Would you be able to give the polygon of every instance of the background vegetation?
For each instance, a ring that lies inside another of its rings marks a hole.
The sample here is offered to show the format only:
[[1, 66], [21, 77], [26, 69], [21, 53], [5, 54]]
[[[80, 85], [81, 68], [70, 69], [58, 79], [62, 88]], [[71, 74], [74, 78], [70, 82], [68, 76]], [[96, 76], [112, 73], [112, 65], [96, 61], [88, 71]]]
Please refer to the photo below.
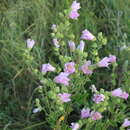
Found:
[[[52, 43], [51, 42], [50, 28], [53, 23], [60, 22], [58, 18], [59, 13], [70, 6], [73, 0], [0, 0], [0, 129], [7, 130], [16, 130], [21, 129], [34, 130], [49, 129], [47, 124], [43, 125], [45, 116], [42, 112], [37, 115], [33, 115], [31, 114], [34, 103], [33, 100], [36, 96], [34, 92], [35, 88], [39, 85], [39, 81], [37, 77], [33, 68], [40, 69], [41, 64], [50, 61], [49, 57], [52, 52], [50, 47]], [[95, 34], [102, 32], [104, 36], [108, 38], [108, 44], [104, 48], [100, 50], [100, 58], [110, 54], [115, 54], [118, 58], [118, 68], [110, 75], [110, 71], [106, 71], [105, 76], [103, 71], [98, 70], [101, 72], [91, 78], [93, 82], [98, 88], [101, 86], [107, 90], [110, 90], [118, 87], [122, 87], [127, 88], [128, 92], [130, 92], [130, 83], [129, 79], [130, 73], [130, 31], [130, 0], [80, 0], [81, 6], [80, 15], [81, 13], [80, 19], [73, 24], [73, 28], [75, 35], [79, 36], [80, 33], [83, 28], [86, 28]], [[31, 52], [31, 56], [26, 50], [26, 38], [33, 38], [36, 42], [36, 46]], [[126, 107], [130, 108], [129, 103]]]

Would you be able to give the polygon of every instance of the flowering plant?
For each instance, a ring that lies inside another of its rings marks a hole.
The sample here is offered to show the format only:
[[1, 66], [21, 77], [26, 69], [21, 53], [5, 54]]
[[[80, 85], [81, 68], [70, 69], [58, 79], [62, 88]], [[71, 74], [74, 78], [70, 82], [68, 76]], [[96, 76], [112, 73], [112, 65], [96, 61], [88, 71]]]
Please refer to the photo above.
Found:
[[[89, 30], [85, 28], [81, 29], [81, 33], [80, 36], [75, 36], [73, 31], [72, 24], [80, 18], [80, 13], [78, 12], [81, 7], [79, 2], [75, 1], [74, 0], [69, 10], [67, 8], [63, 13], [59, 13], [60, 23], [53, 24], [51, 28], [52, 30], [51, 36], [52, 36], [51, 46], [52, 50], [52, 57], [48, 58], [49, 59], [48, 63], [43, 63], [41, 66], [41, 70], [34, 72], [40, 82], [40, 87], [37, 88], [40, 96], [35, 100], [35, 109], [32, 111], [36, 114], [38, 112], [44, 112], [45, 114], [47, 123], [55, 130], [66, 130], [70, 129], [75, 130], [80, 129], [94, 129], [96, 125], [96, 130], [101, 129], [107, 130], [108, 129], [117, 126], [112, 124], [120, 123], [119, 127], [122, 130], [126, 127], [130, 126], [129, 122], [128, 117], [124, 117], [124, 111], [125, 109], [124, 105], [126, 101], [129, 97], [129, 94], [120, 88], [114, 89], [116, 90], [106, 91], [101, 88], [97, 88], [91, 83], [93, 83], [91, 79], [94, 74], [98, 72], [97, 70], [104, 69], [110, 69], [115, 70], [117, 66], [116, 57], [115, 55], [110, 54], [107, 56], [100, 58], [99, 51], [101, 49], [107, 44], [107, 41], [100, 32], [97, 36], [93, 34]], [[34, 41], [28, 39], [27, 46], [32, 49], [34, 45]]]

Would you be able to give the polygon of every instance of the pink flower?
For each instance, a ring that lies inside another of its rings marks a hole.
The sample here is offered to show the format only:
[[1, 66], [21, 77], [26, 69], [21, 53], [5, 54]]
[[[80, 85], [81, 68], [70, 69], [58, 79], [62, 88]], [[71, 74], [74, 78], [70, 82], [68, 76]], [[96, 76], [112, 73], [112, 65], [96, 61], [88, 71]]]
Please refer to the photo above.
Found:
[[92, 40], [96, 37], [94, 35], [90, 33], [87, 29], [86, 29], [82, 31], [81, 39], [88, 40]]
[[101, 113], [93, 111], [92, 111], [90, 116], [92, 120], [100, 120], [102, 117]]
[[116, 56], [112, 55], [109, 55], [109, 62], [113, 63], [116, 62]]
[[68, 62], [70, 63], [66, 63], [64, 67], [65, 67], [64, 70], [66, 73], [71, 74], [75, 72], [75, 66], [74, 68], [75, 64], [74, 62]]
[[129, 97], [129, 94], [124, 91], [123, 92], [121, 88], [118, 88], [116, 89], [111, 92], [112, 96], [116, 96], [121, 98], [126, 99]]
[[61, 101], [66, 102], [67, 102], [71, 101], [70, 96], [72, 95], [68, 93], [63, 93], [62, 95], [61, 93], [57, 95], [60, 97]]
[[116, 89], [111, 92], [112, 96], [118, 96], [119, 97], [122, 93], [122, 92], [121, 88], [118, 88]]
[[103, 94], [94, 94], [93, 101], [97, 103], [97, 104], [103, 101], [104, 101], [105, 97]]
[[77, 1], [73, 1], [72, 6], [71, 4], [71, 9], [75, 11], [79, 10], [81, 7], [80, 8], [80, 3], [77, 3]]
[[81, 111], [81, 118], [88, 118], [90, 115], [90, 109], [88, 107], [87, 109], [83, 108]]
[[108, 57], [104, 57], [100, 62], [99, 60], [98, 66], [101, 67], [108, 67], [110, 63], [109, 62], [109, 58]]
[[82, 40], [81, 39], [80, 43], [77, 48], [78, 49], [83, 52], [85, 46], [85, 42]]
[[80, 3], [78, 3], [75, 1], [74, 0], [71, 6], [71, 11], [69, 15], [69, 18], [73, 19], [77, 19], [79, 16], [78, 9], [80, 9]]
[[99, 62], [97, 65], [100, 67], [108, 67], [110, 63], [112, 63], [116, 62], [116, 56], [112, 55], [109, 55], [109, 57], [105, 57], [100, 61]]
[[27, 39], [27, 47], [31, 49], [32, 49], [35, 44], [35, 41], [31, 39]]
[[67, 77], [68, 75], [68, 73], [63, 72], [62, 71], [59, 75], [54, 78], [54, 82], [65, 85], [66, 86], [70, 85], [69, 84], [69, 80], [71, 80]]
[[69, 126], [73, 129], [71, 130], [78, 130], [80, 126], [79, 125], [78, 123], [71, 123], [71, 126]]
[[41, 72], [46, 73], [48, 71], [55, 71], [55, 69], [52, 65], [48, 63], [49, 64], [42, 64], [42, 67]]
[[60, 47], [60, 46], [58, 41], [55, 37], [55, 39], [53, 39], [53, 43], [57, 49], [58, 48]]
[[76, 20], [77, 20], [78, 16], [79, 18], [79, 13], [77, 11], [73, 10], [72, 10], [69, 15], [69, 18]]
[[120, 95], [121, 98], [126, 99], [129, 97], [129, 94], [125, 92], [121, 92], [123, 93]]
[[73, 41], [69, 41], [68, 44], [71, 51], [74, 51], [75, 49], [75, 43]]
[[93, 71], [90, 69], [89, 68], [91, 65], [91, 61], [86, 61], [86, 63], [85, 64], [81, 66], [81, 70], [82, 70], [84, 74], [91, 75]]
[[123, 121], [125, 122], [121, 125], [124, 127], [126, 127], [130, 126], [130, 122], [127, 118]]

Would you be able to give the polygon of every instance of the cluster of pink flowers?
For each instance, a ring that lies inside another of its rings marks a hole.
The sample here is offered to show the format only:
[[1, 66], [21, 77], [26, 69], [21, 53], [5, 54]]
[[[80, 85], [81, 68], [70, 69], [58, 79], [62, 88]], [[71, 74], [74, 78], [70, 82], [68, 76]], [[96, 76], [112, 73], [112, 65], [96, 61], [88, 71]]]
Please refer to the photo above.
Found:
[[[75, 72], [75, 63], [73, 62], [69, 62], [65, 64], [64, 67], [64, 72], [62, 72], [57, 76], [54, 78], [54, 81], [57, 83], [62, 84], [66, 86], [70, 85], [69, 84], [70, 79], [68, 77], [69, 75]], [[83, 73], [87, 75], [91, 75], [93, 72], [93, 68], [92, 70], [93, 66], [92, 64], [91, 66], [91, 61], [87, 61], [80, 67], [80, 71], [81, 69]], [[105, 67], [110, 64], [106, 63], [109, 61], [110, 63], [110, 60], [108, 60], [110, 58], [112, 62], [113, 58], [112, 57], [116, 58], [114, 57], [116, 56], [111, 56], [113, 55], [109, 56], [109, 58], [108, 57], [106, 61], [106, 58], [102, 60], [97, 64], [101, 65], [99, 66], [102, 67], [100, 66]], [[49, 71], [54, 71], [53, 69], [55, 68], [50, 68], [49, 66], [50, 70], [46, 70]], [[46, 68], [42, 70], [46, 71], [45, 70], [47, 68], [43, 67]], [[114, 61], [115, 63], [115, 60]]]
[[[83, 118], [91, 118], [92, 120], [99, 120], [102, 119], [103, 116], [101, 114], [100, 112], [95, 112], [95, 111], [92, 111], [90, 112], [90, 109], [88, 108], [87, 109], [84, 108], [81, 110], [81, 118], [83, 119]], [[71, 128], [79, 128], [79, 124], [78, 124], [78, 127], [76, 127], [77, 125], [76, 125], [77, 123], [76, 124], [74, 123], [72, 125]], [[75, 126], [76, 125], [76, 126]], [[72, 126], [73, 126], [73, 127]]]
[[[60, 84], [65, 85], [63, 86], [68, 86], [70, 80], [68, 76], [74, 73], [75, 73], [76, 69], [75, 68], [75, 62], [69, 62], [65, 64], [64, 65], [64, 72], [62, 72], [54, 78], [54, 82]], [[99, 120], [103, 118], [103, 117], [101, 113], [96, 111], [92, 111], [88, 108], [83, 108], [81, 111], [81, 117], [82, 119], [86, 118], [90, 118], [93, 120]], [[81, 39], [80, 43], [77, 48], [78, 49], [83, 52], [84, 51], [85, 43], [83, 40], [94, 40], [95, 38], [95, 36], [86, 29], [82, 31]], [[116, 61], [116, 56], [112, 55], [109, 55], [109, 57], [105, 57], [96, 64], [96, 66], [101, 67], [108, 67], [111, 63], [115, 63]], [[81, 4], [76, 2], [78, 1], [73, 1], [72, 5], [71, 6], [71, 11], [69, 15], [69, 18], [73, 19], [77, 19], [79, 16], [78, 10], [81, 8], [80, 5]], [[80, 69], [83, 73], [87, 75], [91, 75], [93, 72], [93, 66], [90, 60], [88, 61], [86, 61], [80, 68]], [[112, 96], [121, 97], [119, 98], [127, 99], [129, 96], [129, 94], [121, 89], [122, 88], [117, 88], [111, 92]], [[69, 93], [59, 93], [57, 96], [61, 101], [66, 103], [71, 101], [71, 96], [73, 96]], [[56, 69], [52, 65], [48, 63], [49, 64], [42, 64], [41, 72], [44, 73], [50, 72], [54, 72]], [[92, 100], [97, 104], [104, 101], [105, 100], [105, 96], [103, 94], [99, 94], [95, 93], [93, 96]], [[27, 39], [27, 47], [31, 49], [35, 45], [35, 41], [31, 39]], [[71, 51], [74, 51], [76, 48], [75, 44], [73, 41], [69, 41], [68, 44]], [[71, 126], [72, 130], [76, 130], [80, 128], [80, 125], [77, 123], [72, 122], [70, 128]], [[60, 47], [59, 42], [56, 37], [55, 39], [54, 37], [53, 42], [54, 46], [57, 48], [59, 48]], [[130, 126], [130, 120], [126, 119], [125, 119], [123, 124], [122, 125], [123, 127], [127, 127]], [[41, 111], [41, 109], [37, 108], [36, 107], [33, 111], [33, 113], [35, 113]], [[57, 26], [58, 25], [53, 24], [51, 28], [51, 29], [55, 31]], [[96, 88], [93, 87], [93, 92], [97, 92]]]
[[81, 8], [80, 5], [81, 4], [76, 2], [78, 1], [73, 1], [72, 5], [71, 6], [71, 11], [69, 15], [69, 18], [76, 20], [79, 16], [78, 10]]
[[75, 63], [73, 62], [69, 62], [65, 64], [64, 67], [64, 72], [62, 72], [57, 76], [54, 78], [54, 82], [65, 85], [66, 86], [70, 85], [69, 84], [70, 79], [68, 77], [69, 75], [75, 72]]
[[111, 92], [112, 96], [116, 96], [121, 98], [126, 99], [129, 97], [129, 94], [121, 89], [122, 88], [118, 88], [116, 89]]
[[88, 118], [89, 117], [93, 120], [100, 120], [102, 117], [101, 113], [93, 111], [91, 111], [91, 113], [89, 108], [85, 109], [84, 107], [81, 111], [81, 118]]
[[[97, 66], [100, 67], [107, 67], [112, 63], [116, 62], [116, 56], [112, 55], [109, 55], [109, 57], [105, 57], [100, 61], [97, 63]], [[93, 69], [92, 69], [94, 65], [91, 64], [91, 61], [86, 61], [80, 68], [83, 72], [83, 73], [87, 75], [91, 75], [93, 73]], [[85, 44], [84, 41], [80, 41], [80, 43], [78, 47], [76, 48], [83, 52]], [[75, 49], [75, 43], [73, 41], [69, 41], [69, 44], [68, 42], [71, 51], [74, 51]]]
[[105, 100], [105, 96], [102, 94], [94, 94], [93, 99], [94, 102], [98, 104], [103, 101]]

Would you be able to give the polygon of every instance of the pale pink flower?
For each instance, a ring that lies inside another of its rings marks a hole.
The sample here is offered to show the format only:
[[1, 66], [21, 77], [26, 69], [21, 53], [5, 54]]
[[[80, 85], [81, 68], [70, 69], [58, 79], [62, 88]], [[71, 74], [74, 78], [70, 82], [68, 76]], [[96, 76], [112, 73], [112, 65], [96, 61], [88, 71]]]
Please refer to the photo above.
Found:
[[100, 61], [99, 62], [97, 65], [100, 67], [108, 67], [110, 63], [112, 63], [116, 62], [116, 56], [112, 55], [109, 55], [109, 57], [105, 57]]
[[119, 96], [123, 93], [122, 92], [121, 88], [118, 88], [116, 89], [111, 92], [112, 96], [116, 96], [121, 97]]
[[80, 42], [80, 43], [77, 48], [78, 49], [83, 52], [84, 51], [85, 43], [82, 39]]
[[81, 118], [88, 118], [90, 115], [90, 109], [88, 107], [87, 109], [83, 108], [81, 111]]
[[116, 56], [112, 55], [109, 55], [109, 62], [113, 63], [116, 62]]
[[62, 93], [64, 94], [59, 93], [58, 95], [60, 98], [62, 102], [68, 102], [72, 100], [70, 98], [71, 94], [67, 93]]
[[127, 92], [122, 92], [122, 94], [120, 96], [121, 98], [126, 99], [130, 96], [129, 95]]
[[31, 39], [27, 39], [27, 47], [30, 49], [32, 49], [35, 44], [35, 41]]
[[128, 120], [127, 118], [123, 121], [125, 122], [121, 125], [124, 127], [126, 127], [130, 126], [130, 120]]
[[71, 6], [71, 9], [75, 11], [79, 10], [81, 7], [80, 6], [80, 2], [79, 4], [76, 0], [74, 1], [73, 2]]
[[74, 19], [76, 20], [79, 16], [78, 9], [80, 9], [80, 3], [78, 3], [75, 1], [74, 0], [71, 6], [71, 11], [69, 15], [69, 18]]
[[68, 75], [68, 73], [63, 72], [62, 71], [59, 75], [54, 78], [54, 82], [65, 85], [66, 86], [70, 85], [69, 84], [69, 80], [71, 80], [67, 77]]
[[71, 123], [71, 126], [69, 126], [73, 129], [71, 130], [78, 130], [80, 126], [78, 123]]
[[90, 116], [92, 120], [100, 120], [102, 117], [101, 113], [93, 111], [92, 111]]
[[48, 63], [49, 64], [42, 64], [41, 72], [45, 73], [49, 71], [50, 71], [54, 72], [55, 70], [55, 69], [52, 65]]
[[81, 39], [87, 40], [91, 40], [95, 39], [95, 36], [92, 34], [86, 29], [82, 31]]
[[129, 95], [127, 92], [121, 90], [123, 89], [120, 88], [118, 88], [116, 89], [111, 92], [112, 96], [116, 96], [121, 98], [126, 99], [130, 96]]
[[69, 74], [71, 74], [75, 72], [75, 63], [73, 62], [69, 62], [65, 64], [64, 67], [64, 71]]
[[53, 40], [53, 44], [54, 44], [56, 48], [59, 48], [60, 46], [58, 41], [55, 37]]
[[76, 47], [75, 48], [75, 43], [73, 41], [69, 41], [68, 44], [71, 51], [74, 51]]
[[100, 61], [99, 62], [97, 65], [100, 67], [108, 67], [110, 63], [109, 62], [109, 58], [107, 57], [105, 57]]
[[93, 71], [90, 69], [89, 68], [91, 65], [91, 61], [86, 61], [86, 63], [81, 66], [81, 70], [82, 70], [84, 74], [91, 75]]
[[99, 103], [105, 100], [105, 96], [102, 94], [94, 94], [93, 99], [94, 102], [98, 104]]
[[77, 20], [78, 16], [79, 18], [79, 13], [77, 11], [73, 10], [72, 10], [69, 15], [69, 18], [76, 20]]

